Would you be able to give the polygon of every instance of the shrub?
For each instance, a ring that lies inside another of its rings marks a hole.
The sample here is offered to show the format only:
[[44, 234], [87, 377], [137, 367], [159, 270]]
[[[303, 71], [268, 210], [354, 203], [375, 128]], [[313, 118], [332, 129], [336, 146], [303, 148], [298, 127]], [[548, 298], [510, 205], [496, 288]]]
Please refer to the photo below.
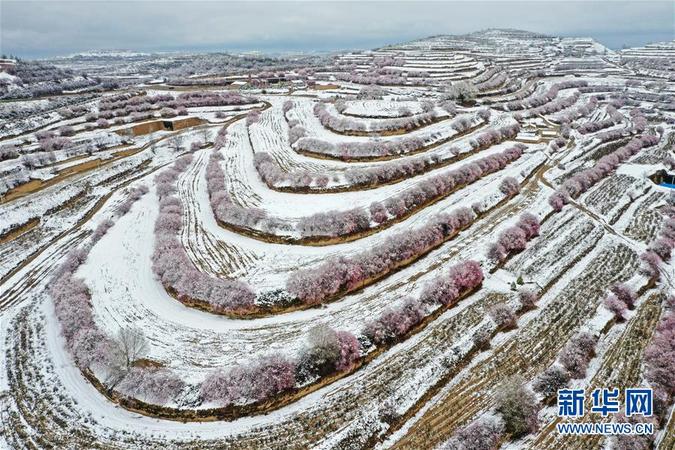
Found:
[[438, 450], [496, 450], [504, 434], [504, 421], [499, 418], [490, 416], [485, 416], [460, 429], [450, 440], [440, 446]]
[[508, 196], [512, 196], [520, 192], [520, 185], [516, 179], [512, 177], [505, 177], [502, 181], [499, 187], [500, 191], [504, 194]]
[[171, 399], [175, 399], [183, 389], [185, 384], [177, 375], [166, 369], [148, 368], [134, 367], [129, 372], [122, 380], [115, 389], [129, 397], [144, 399], [150, 402], [161, 405], [166, 403]]
[[553, 365], [548, 368], [534, 381], [533, 386], [534, 391], [542, 394], [546, 399], [556, 395], [557, 391], [565, 387], [570, 380], [571, 377], [568, 371], [563, 367], [557, 365]]
[[496, 405], [496, 410], [500, 413], [505, 425], [505, 431], [517, 437], [536, 431], [538, 425], [537, 420], [537, 416], [539, 409], [538, 403], [533, 393], [526, 387], [522, 378], [517, 376], [509, 379], [502, 383], [498, 389], [495, 397]]
[[560, 354], [559, 359], [560, 363], [567, 369], [572, 378], [581, 378], [585, 377], [587, 367], [594, 354], [597, 339], [588, 333], [583, 332], [574, 336], [563, 349]]
[[617, 321], [621, 322], [625, 320], [626, 305], [614, 295], [611, 294], [606, 297], [604, 301], [604, 305], [609, 311], [613, 313], [614, 317]]
[[529, 288], [521, 288], [518, 293], [519, 301], [522, 308], [526, 310], [534, 308], [538, 299], [538, 295], [537, 292]]
[[352, 333], [345, 331], [338, 331], [337, 336], [340, 348], [340, 354], [336, 364], [336, 371], [349, 371], [360, 358], [360, 344], [357, 338]]
[[621, 283], [615, 283], [610, 289], [613, 294], [630, 309], [634, 308], [637, 296], [634, 290], [625, 284]]
[[511, 307], [505, 303], [499, 303], [490, 308], [488, 312], [491, 318], [496, 324], [498, 329], [502, 330], [506, 330], [514, 328], [517, 326], [516, 317]]
[[516, 224], [504, 230], [499, 234], [497, 242], [492, 244], [489, 248], [488, 253], [488, 257], [495, 262], [503, 261], [507, 257], [509, 253], [521, 251], [526, 247], [527, 241], [539, 235], [539, 230], [540, 226], [538, 218], [532, 214], [526, 212], [522, 214]]
[[481, 328], [476, 331], [472, 337], [472, 341], [477, 350], [485, 350], [490, 347], [490, 341], [492, 337], [491, 332], [486, 328]]
[[393, 309], [391, 308], [384, 311], [379, 318], [366, 324], [364, 334], [370, 341], [376, 345], [381, 345], [390, 343], [404, 335], [420, 322], [424, 316], [424, 309], [422, 305], [418, 300], [411, 298], [406, 298], [400, 307]]
[[308, 334], [308, 347], [302, 353], [299, 360], [298, 371], [302, 378], [306, 379], [317, 376], [323, 376], [335, 371], [336, 363], [340, 357], [340, 345], [337, 334], [333, 329], [326, 325], [317, 325], [310, 330]]
[[660, 279], [660, 269], [663, 263], [661, 259], [658, 254], [650, 250], [647, 250], [640, 255], [640, 259], [642, 263], [640, 269], [641, 273], [650, 278], [656, 280]]

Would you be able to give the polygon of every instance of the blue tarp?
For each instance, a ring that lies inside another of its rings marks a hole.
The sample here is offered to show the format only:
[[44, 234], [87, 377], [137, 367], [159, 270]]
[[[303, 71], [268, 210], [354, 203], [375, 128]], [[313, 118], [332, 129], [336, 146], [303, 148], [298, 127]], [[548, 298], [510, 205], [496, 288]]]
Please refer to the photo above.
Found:
[[661, 183], [660, 186], [667, 187], [673, 189], [675, 189], [675, 184], [663, 183]]

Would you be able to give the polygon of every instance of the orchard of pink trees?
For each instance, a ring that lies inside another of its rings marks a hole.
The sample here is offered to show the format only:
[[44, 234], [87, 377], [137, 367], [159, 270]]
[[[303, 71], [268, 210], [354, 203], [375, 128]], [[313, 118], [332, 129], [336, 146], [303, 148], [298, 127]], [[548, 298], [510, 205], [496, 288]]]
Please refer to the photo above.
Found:
[[436, 305], [451, 306], [464, 294], [480, 286], [483, 280], [483, 275], [481, 267], [477, 262], [469, 260], [451, 267], [446, 275], [445, 273], [440, 280], [435, 280], [425, 286], [419, 299], [408, 297], [398, 307], [386, 309], [378, 318], [367, 323], [363, 333], [373, 345], [379, 346], [390, 344], [405, 335], [425, 317], [427, 306], [435, 307]]
[[177, 160], [173, 167], [162, 172], [155, 177], [160, 203], [160, 212], [155, 224], [155, 247], [152, 260], [153, 271], [162, 284], [180, 299], [204, 301], [217, 312], [238, 312], [250, 310], [253, 306], [255, 295], [247, 285], [237, 280], [228, 280], [209, 276], [197, 269], [191, 261], [179, 239], [183, 219], [181, 199], [172, 195], [175, 191], [175, 183], [179, 174], [185, 170], [191, 161], [193, 155], [186, 155]]
[[[81, 370], [101, 373], [106, 388], [132, 398], [139, 398], [158, 404], [164, 404], [174, 399], [183, 389], [185, 385], [177, 376], [167, 369], [158, 369], [150, 367], [133, 367], [135, 360], [144, 356], [146, 348], [142, 338], [134, 332], [121, 331], [118, 336], [109, 336], [99, 329], [94, 320], [89, 290], [82, 279], [76, 277], [75, 272], [86, 259], [91, 248], [90, 245], [72, 251], [58, 270], [49, 292], [54, 301], [56, 316], [61, 326], [61, 333], [66, 341], [67, 348]], [[126, 199], [116, 212], [119, 218], [128, 212], [132, 204], [149, 190], [142, 184], [140, 187], [130, 189]], [[102, 237], [114, 223], [112, 220], [103, 220], [92, 234], [92, 245]]]
[[[522, 156], [522, 146], [514, 146], [500, 153], [491, 155], [455, 169], [450, 170], [423, 181], [388, 199], [384, 202], [374, 202], [368, 211], [358, 208], [345, 211], [331, 211], [318, 213], [300, 219], [296, 227], [302, 238], [346, 236], [368, 230], [372, 227], [371, 222], [377, 225], [402, 218], [428, 203], [447, 196], [458, 188], [470, 184], [487, 175], [502, 169]], [[282, 222], [275, 218], [266, 216], [263, 211], [253, 208], [246, 208], [232, 203], [224, 185], [224, 178], [217, 154], [213, 154], [207, 169], [207, 181], [213, 210], [218, 220], [226, 224], [272, 233], [289, 229]], [[273, 164], [269, 155], [257, 156], [256, 161], [260, 172], [266, 173]], [[512, 181], [519, 187], [518, 182]]]

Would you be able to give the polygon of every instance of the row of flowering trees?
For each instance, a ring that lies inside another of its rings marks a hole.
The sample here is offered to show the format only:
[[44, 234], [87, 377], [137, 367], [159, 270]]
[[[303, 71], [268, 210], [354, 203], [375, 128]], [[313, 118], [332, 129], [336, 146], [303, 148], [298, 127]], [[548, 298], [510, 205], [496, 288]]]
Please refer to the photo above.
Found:
[[487, 175], [503, 169], [507, 165], [521, 157], [522, 151], [520, 147], [512, 147], [500, 153], [485, 157], [455, 169], [450, 170], [425, 180], [382, 202], [373, 202], [369, 207], [368, 212], [356, 209], [342, 213], [337, 212], [319, 213], [302, 219], [298, 224], [298, 229], [302, 236], [308, 236], [327, 235], [332, 237], [366, 230], [371, 227], [371, 223], [378, 225], [403, 218], [422, 206], [446, 196], [463, 186], [470, 184]]
[[465, 261], [453, 266], [441, 277], [453, 292], [453, 301], [448, 301], [448, 295], [427, 296], [424, 301], [410, 297], [403, 300], [399, 306], [386, 309], [380, 316], [366, 323], [359, 338], [347, 331], [337, 331], [326, 325], [318, 325], [309, 331], [306, 344], [300, 351], [297, 357], [282, 356], [278, 354], [263, 356], [250, 363], [235, 366], [226, 370], [219, 369], [211, 373], [201, 385], [200, 396], [203, 400], [221, 406], [245, 403], [253, 401], [263, 402], [275, 396], [312, 383], [328, 375], [351, 371], [373, 347], [386, 347], [404, 338], [426, 315], [429, 307], [435, 308], [439, 305], [450, 305], [458, 300], [460, 296], [480, 286], [483, 280], [483, 274], [479, 264], [473, 261]]
[[176, 182], [178, 175], [188, 167], [192, 159], [192, 155], [187, 155], [178, 159], [172, 167], [158, 174], [155, 178], [160, 205], [160, 211], [155, 223], [155, 244], [152, 260], [152, 268], [160, 282], [181, 300], [190, 301], [204, 301], [217, 312], [245, 312], [254, 309], [255, 295], [248, 285], [238, 280], [228, 280], [210, 276], [198, 270], [191, 261], [179, 239], [183, 218], [183, 208], [180, 199], [174, 195], [176, 191]]
[[602, 143], [616, 140], [629, 135], [631, 133], [640, 133], [644, 132], [647, 126], [647, 121], [643, 114], [637, 109], [633, 109], [630, 113], [631, 127], [627, 128], [620, 128], [612, 129], [600, 132], [593, 137], [597, 139]]
[[[500, 71], [490, 78], [484, 81], [476, 83], [474, 79], [474, 85], [477, 90], [481, 92], [490, 91], [495, 89], [503, 85], [507, 80], [507, 76], [505, 71]], [[496, 70], [495, 68], [490, 70]]]
[[508, 102], [505, 106], [507, 110], [511, 111], [529, 109], [540, 107], [556, 98], [560, 90], [583, 87], [588, 85], [588, 82], [584, 80], [569, 80], [567, 81], [559, 82], [552, 85], [545, 93], [537, 95], [533, 95], [525, 99]]
[[578, 197], [592, 186], [602, 179], [608, 176], [621, 164], [640, 151], [642, 148], [655, 145], [659, 142], [660, 136], [651, 134], [633, 138], [630, 142], [611, 153], [600, 158], [592, 168], [582, 170], [565, 181], [557, 191], [549, 197], [549, 203], [555, 211], [560, 211], [570, 200]]
[[222, 406], [252, 402], [263, 402], [275, 396], [301, 386], [309, 384], [323, 377], [331, 374], [350, 371], [361, 357], [360, 343], [352, 333], [345, 331], [337, 331], [322, 323], [311, 329], [307, 336], [307, 341], [297, 357], [290, 357], [278, 354], [262, 356], [249, 363], [237, 365], [226, 370], [218, 369], [208, 375], [200, 387], [200, 396], [203, 401]]
[[225, 177], [220, 162], [223, 156], [215, 150], [211, 155], [207, 165], [206, 174], [207, 187], [211, 206], [216, 218], [221, 222], [233, 226], [254, 230], [258, 229], [268, 233], [272, 233], [276, 231], [289, 230], [289, 225], [285, 222], [275, 218], [268, 217], [266, 211], [260, 208], [246, 207], [233, 202], [231, 197], [227, 191], [225, 183]]
[[432, 111], [413, 115], [401, 118], [385, 119], [374, 121], [365, 121], [343, 116], [338, 116], [331, 114], [326, 104], [322, 102], [317, 102], [313, 109], [314, 113], [322, 125], [330, 130], [342, 133], [357, 132], [382, 132], [403, 130], [408, 132], [426, 125], [433, 123], [439, 116]]
[[385, 156], [404, 155], [417, 151], [423, 148], [428, 141], [424, 137], [416, 136], [412, 136], [393, 140], [375, 140], [367, 142], [349, 142], [335, 143], [312, 137], [302, 137], [296, 141], [295, 148], [300, 151], [310, 153], [346, 160], [364, 158], [377, 158]]
[[[438, 139], [436, 135], [423, 137], [416, 136], [390, 140], [375, 140], [367, 142], [343, 142], [338, 144], [311, 137], [302, 137], [296, 141], [295, 148], [302, 152], [340, 159], [345, 161], [354, 160], [364, 160], [391, 157], [398, 157], [422, 151], [429, 145], [437, 146], [447, 142], [456, 136], [452, 135]], [[469, 142], [473, 150], [515, 137], [519, 131], [519, 127], [516, 123], [483, 132]], [[453, 120], [451, 126], [457, 134], [466, 132], [477, 124], [464, 115]]]
[[[350, 142], [334, 143], [311, 137], [304, 137], [301, 137], [295, 141], [295, 148], [300, 151], [347, 160], [369, 159], [396, 156], [402, 156], [423, 150], [425, 145], [439, 145], [438, 137], [434, 134], [425, 137], [414, 136], [389, 140], [376, 140], [365, 142]], [[454, 119], [450, 125], [456, 133], [464, 133], [478, 124], [470, 117], [464, 115]], [[444, 142], [452, 138], [453, 136], [444, 137], [440, 142]]]
[[100, 122], [98, 127], [102, 127], [103, 121], [109, 121], [114, 119], [117, 124], [118, 119], [128, 119], [132, 121], [143, 120], [155, 117], [157, 111], [163, 117], [171, 117], [188, 114], [186, 108], [193, 107], [226, 106], [252, 104], [260, 101], [254, 97], [244, 96], [235, 92], [224, 92], [196, 91], [182, 93], [175, 97], [170, 94], [147, 95], [135, 93], [131, 94], [120, 94], [103, 98], [99, 103], [97, 112], [91, 112], [85, 115], [85, 121], [90, 122]]
[[[456, 146], [451, 146], [445, 155], [437, 153], [412, 157], [401, 160], [388, 162], [369, 167], [347, 169], [344, 174], [350, 188], [373, 188], [385, 183], [391, 183], [414, 176], [419, 175], [440, 165], [446, 164], [460, 155], [461, 149]], [[318, 173], [305, 170], [297, 170], [290, 172], [284, 170], [274, 158], [268, 152], [257, 152], [254, 157], [254, 165], [262, 179], [270, 188], [279, 189], [297, 189], [309, 191], [313, 188], [320, 192], [330, 189], [329, 183], [333, 176], [326, 173]], [[470, 141], [472, 151], [478, 151], [516, 136], [519, 129], [517, 125], [501, 127], [495, 130], [488, 130]], [[522, 144], [515, 144], [521, 151], [525, 148]], [[297, 128], [292, 126], [289, 133]]]
[[158, 404], [163, 404], [177, 397], [185, 385], [172, 371], [162, 368], [137, 366], [136, 362], [147, 355], [147, 344], [141, 334], [135, 329], [123, 328], [115, 335], [108, 335], [98, 327], [94, 319], [90, 293], [83, 280], [74, 275], [78, 268], [86, 259], [93, 245], [105, 235], [117, 219], [128, 212], [132, 204], [149, 191], [145, 185], [129, 189], [127, 196], [116, 209], [113, 218], [101, 221], [91, 236], [91, 243], [70, 252], [63, 263], [58, 269], [49, 291], [54, 302], [55, 310], [67, 348], [80, 369], [97, 374], [105, 387], [122, 395], [135, 397]]
[[613, 107], [611, 105], [607, 105], [606, 111], [609, 117], [605, 119], [597, 121], [589, 121], [579, 125], [576, 128], [579, 133], [584, 134], [593, 133], [605, 128], [607, 128], [619, 124], [624, 120], [624, 116]]
[[401, 219], [423, 206], [446, 196], [459, 188], [472, 183], [485, 176], [502, 169], [522, 156], [522, 146], [518, 145], [477, 160], [455, 169], [448, 170], [408, 188], [382, 202], [373, 202], [368, 209], [356, 208], [344, 211], [330, 211], [315, 214], [301, 218], [294, 226], [277, 218], [267, 216], [265, 212], [258, 208], [247, 208], [233, 203], [226, 190], [223, 172], [219, 160], [219, 154], [213, 153], [207, 169], [207, 183], [213, 210], [218, 220], [226, 224], [270, 233], [285, 232], [294, 229], [304, 238], [328, 237], [332, 238], [356, 234], [395, 220]]
[[[350, 105], [345, 98], [337, 98], [334, 102], [334, 106], [337, 112], [343, 115], [360, 118], [381, 119], [398, 119], [412, 116], [414, 115], [411, 105], [403, 105], [398, 107], [396, 111], [391, 110], [387, 111], [380, 111], [377, 114], [374, 110], [370, 111], [364, 111], [358, 114], [348, 112]], [[415, 101], [419, 103], [418, 108], [414, 108], [419, 110], [414, 114], [424, 113], [430, 113], [435, 110], [435, 106], [434, 102], [428, 100], [420, 101], [415, 97], [401, 97], [395, 99], [394, 102], [405, 101]], [[289, 101], [288, 103], [293, 103]]]
[[367, 323], [364, 329], [364, 334], [372, 344], [379, 346], [393, 343], [407, 333], [424, 319], [428, 307], [434, 308], [441, 305], [447, 307], [454, 305], [462, 295], [480, 286], [484, 277], [480, 266], [476, 261], [468, 260], [454, 266], [435, 280], [425, 286], [419, 298], [408, 297], [402, 301], [399, 307], [386, 309], [375, 319]]
[[383, 277], [393, 270], [422, 256], [469, 225], [476, 218], [476, 214], [469, 208], [459, 208], [449, 213], [440, 213], [425, 226], [409, 231], [399, 233], [388, 238], [380, 244], [355, 256], [334, 258], [317, 266], [296, 271], [289, 278], [286, 285], [287, 291], [306, 304], [315, 304], [324, 302], [338, 295], [352, 291]]
[[596, 96], [591, 96], [586, 103], [579, 106], [575, 108], [571, 108], [554, 116], [552, 120], [561, 124], [568, 123], [568, 124], [582, 117], [586, 117], [598, 108], [598, 100]]
[[517, 118], [530, 117], [541, 115], [546, 115], [561, 111], [574, 105], [578, 100], [580, 96], [580, 92], [576, 91], [567, 97], [553, 99], [553, 100], [542, 105], [522, 112], [518, 112], [513, 115]]

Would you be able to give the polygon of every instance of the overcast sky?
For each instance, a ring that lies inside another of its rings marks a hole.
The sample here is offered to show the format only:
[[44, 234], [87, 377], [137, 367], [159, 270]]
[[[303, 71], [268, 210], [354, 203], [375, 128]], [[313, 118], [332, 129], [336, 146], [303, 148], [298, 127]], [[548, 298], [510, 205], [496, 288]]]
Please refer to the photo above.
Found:
[[537, 1], [525, 2], [503, 1], [383, 1], [333, 2], [323, 1], [299, 2], [277, 1], [154, 1], [60, 1], [56, 0], [28, 1], [0, 0], [0, 51], [28, 58], [62, 55], [93, 49], [126, 49], [142, 51], [194, 50], [199, 51], [256, 50], [267, 52], [296, 51], [319, 51], [374, 47], [437, 34], [459, 34], [491, 27], [516, 28], [563, 36], [590, 36], [612, 48], [641, 45], [651, 42], [675, 39], [675, 1]]

